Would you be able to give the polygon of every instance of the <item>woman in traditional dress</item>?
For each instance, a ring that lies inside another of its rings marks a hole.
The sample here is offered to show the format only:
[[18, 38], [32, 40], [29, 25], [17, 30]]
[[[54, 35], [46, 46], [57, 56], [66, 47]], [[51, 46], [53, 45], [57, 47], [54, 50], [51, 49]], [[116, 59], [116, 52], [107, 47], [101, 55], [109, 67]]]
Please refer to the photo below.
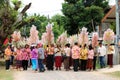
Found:
[[85, 71], [86, 69], [87, 62], [88, 56], [87, 57], [88, 53], [88, 50], [86, 44], [83, 45], [85, 46], [82, 46], [80, 53], [81, 66], [81, 70]]
[[61, 50], [60, 46], [57, 45], [55, 49], [55, 66], [57, 71], [58, 69], [61, 70], [62, 59]]
[[32, 69], [35, 73], [37, 71], [38, 65], [38, 49], [36, 45], [33, 45], [33, 48], [30, 55], [31, 60], [32, 64]]
[[94, 52], [93, 65], [93, 70], [96, 70], [96, 64], [98, 53], [98, 48], [96, 47], [94, 48]]
[[108, 45], [108, 50], [107, 59], [107, 63], [111, 69], [113, 66], [113, 58], [114, 50], [115, 50], [113, 45], [111, 44], [112, 45]]
[[5, 50], [5, 62], [6, 70], [8, 71], [10, 68], [10, 58], [12, 54], [12, 52], [10, 48], [10, 45], [8, 45], [8, 46]]
[[87, 64], [87, 68], [90, 72], [93, 68], [93, 61], [94, 55], [94, 51], [92, 47], [92, 45], [89, 45], [88, 58]]
[[22, 52], [21, 48], [17, 48], [16, 53], [16, 58], [15, 56], [16, 62], [16, 68], [17, 70], [21, 70], [22, 64]]
[[28, 62], [30, 59], [30, 55], [31, 51], [28, 44], [27, 45], [26, 43], [25, 48], [22, 49], [22, 64], [23, 70], [27, 70], [28, 66]]
[[80, 49], [78, 45], [78, 43], [74, 43], [76, 44], [72, 47], [72, 55], [73, 63], [73, 67], [74, 71], [78, 71], [79, 65], [79, 59], [80, 53]]
[[48, 45], [47, 50], [47, 61], [46, 62], [47, 70], [54, 70], [54, 66], [53, 68], [54, 64], [54, 45], [52, 44], [50, 45]]
[[64, 67], [67, 72], [70, 68], [69, 65], [70, 54], [71, 50], [70, 48], [70, 44], [66, 44], [65, 47], [65, 54], [66, 58], [64, 60]]

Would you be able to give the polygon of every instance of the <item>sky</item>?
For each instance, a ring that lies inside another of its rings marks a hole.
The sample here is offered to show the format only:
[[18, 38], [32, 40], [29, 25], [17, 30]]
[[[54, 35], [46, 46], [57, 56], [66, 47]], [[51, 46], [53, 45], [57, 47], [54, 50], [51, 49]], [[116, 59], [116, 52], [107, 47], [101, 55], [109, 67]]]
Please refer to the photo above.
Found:
[[[62, 14], [61, 10], [62, 8], [62, 3], [65, 1], [63, 0], [20, 0], [23, 2], [23, 6], [25, 6], [26, 3], [27, 5], [30, 1], [32, 4], [30, 8], [27, 12], [27, 13], [31, 15], [35, 13], [38, 14], [48, 16], [49, 14], [50, 17], [56, 14]], [[115, 0], [110, 0], [109, 4], [112, 5], [116, 4], [115, 3]]]

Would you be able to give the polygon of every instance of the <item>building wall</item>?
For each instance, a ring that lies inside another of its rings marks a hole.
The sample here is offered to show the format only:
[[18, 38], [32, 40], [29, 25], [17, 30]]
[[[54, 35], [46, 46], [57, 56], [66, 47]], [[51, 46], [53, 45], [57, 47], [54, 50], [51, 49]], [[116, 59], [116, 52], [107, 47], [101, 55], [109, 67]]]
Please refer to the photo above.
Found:
[[103, 37], [104, 32], [110, 27], [110, 23], [102, 23], [100, 29], [100, 35], [99, 33], [100, 37]]

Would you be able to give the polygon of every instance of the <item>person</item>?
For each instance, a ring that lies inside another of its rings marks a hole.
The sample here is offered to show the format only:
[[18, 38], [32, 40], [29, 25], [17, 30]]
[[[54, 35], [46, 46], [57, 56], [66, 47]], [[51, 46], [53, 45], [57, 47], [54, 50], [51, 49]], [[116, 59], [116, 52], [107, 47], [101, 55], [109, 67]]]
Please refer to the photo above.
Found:
[[111, 69], [113, 66], [113, 55], [115, 51], [114, 47], [111, 43], [109, 46], [108, 44], [108, 48], [107, 59], [107, 63]]
[[47, 58], [46, 62], [47, 70], [54, 70], [54, 45], [52, 44], [50, 45], [48, 45], [47, 50]]
[[69, 62], [69, 69], [70, 71], [73, 64], [72, 55], [72, 47], [70, 45], [70, 51]]
[[44, 66], [43, 61], [45, 58], [45, 53], [43, 52], [45, 52], [42, 44], [38, 44], [38, 64], [39, 72], [44, 72], [45, 70]]
[[35, 73], [37, 71], [38, 65], [38, 46], [34, 44], [33, 47], [33, 48], [30, 55], [32, 65], [32, 69]]
[[79, 43], [75, 43], [75, 44], [72, 48], [72, 54], [73, 64], [73, 68], [76, 73], [78, 71], [79, 63], [80, 50], [78, 44]]
[[5, 66], [7, 71], [9, 71], [10, 67], [10, 58], [12, 54], [12, 52], [9, 44], [5, 50]]
[[94, 49], [94, 53], [93, 64], [93, 70], [96, 70], [96, 63], [98, 54], [98, 50], [97, 49], [99, 48], [95, 47]]
[[[79, 57], [79, 70], [81, 70], [81, 59]], [[81, 48], [82, 46], [80, 45], [79, 47], [81, 52]]]
[[12, 52], [10, 59], [10, 64], [13, 69], [14, 65], [13, 67], [14, 60], [14, 57], [15, 49], [14, 45], [10, 45], [12, 46], [10, 47]]
[[94, 51], [92, 47], [92, 45], [89, 45], [88, 57], [87, 64], [87, 68], [90, 72], [93, 68], [93, 61], [94, 55]]
[[99, 43], [98, 51], [99, 55], [100, 66], [101, 68], [105, 68], [105, 60], [106, 50], [105, 46], [102, 45], [102, 43]]
[[87, 46], [88, 45], [84, 44], [81, 49], [80, 54], [81, 66], [81, 70], [84, 71], [86, 70], [87, 61], [88, 57], [87, 54], [88, 56], [88, 51]]
[[69, 62], [71, 49], [70, 48], [70, 44], [66, 44], [65, 47], [65, 54], [66, 58], [64, 60], [64, 67], [66, 70], [66, 71], [70, 70]]
[[22, 52], [21, 48], [17, 48], [16, 53], [15, 60], [16, 58], [16, 68], [17, 70], [21, 70], [22, 64]]
[[58, 69], [61, 70], [62, 59], [62, 55], [60, 46], [58, 45], [57, 45], [54, 50], [55, 54], [55, 66], [57, 71]]
[[23, 70], [27, 70], [28, 66], [28, 62], [30, 58], [30, 55], [31, 51], [28, 44], [27, 45], [26, 43], [25, 48], [22, 49], [22, 64]]

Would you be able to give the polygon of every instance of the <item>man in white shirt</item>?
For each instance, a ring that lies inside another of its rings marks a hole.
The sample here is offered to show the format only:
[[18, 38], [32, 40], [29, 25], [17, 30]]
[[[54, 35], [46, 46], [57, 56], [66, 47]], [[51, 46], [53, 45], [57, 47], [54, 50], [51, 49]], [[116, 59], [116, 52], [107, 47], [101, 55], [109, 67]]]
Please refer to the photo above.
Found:
[[70, 53], [71, 49], [70, 48], [70, 44], [69, 43], [65, 45], [65, 49], [64, 49], [66, 56], [66, 58], [64, 60], [64, 67], [66, 70], [67, 72], [69, 69], [69, 65]]
[[105, 46], [102, 45], [102, 43], [99, 43], [99, 46], [98, 51], [99, 55], [100, 67], [103, 68], [105, 67], [105, 59], [104, 61], [106, 53], [106, 49]]

